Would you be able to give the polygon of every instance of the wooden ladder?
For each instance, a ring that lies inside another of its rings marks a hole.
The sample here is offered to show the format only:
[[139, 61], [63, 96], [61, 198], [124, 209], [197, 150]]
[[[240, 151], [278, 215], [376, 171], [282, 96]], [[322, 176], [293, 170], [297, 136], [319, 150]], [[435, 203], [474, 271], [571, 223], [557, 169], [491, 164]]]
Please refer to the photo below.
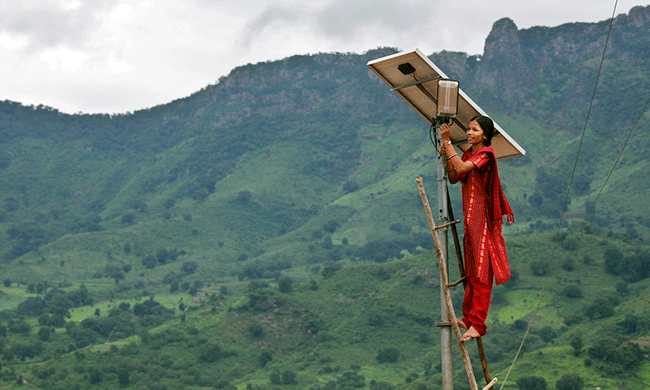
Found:
[[[436, 227], [428, 200], [424, 190], [423, 179], [418, 176], [417, 179], [418, 188], [423, 204], [431, 231], [439, 264], [443, 294], [445, 302], [447, 306], [450, 322], [456, 338], [462, 356], [471, 390], [478, 390], [478, 386], [474, 375], [473, 370], [467, 349], [462, 339], [462, 335], [458, 325], [451, 298], [449, 288], [457, 285], [463, 282], [464, 286], [466, 282], [464, 272], [457, 230], [454, 225], [461, 221], [455, 221]], [[438, 236], [437, 230], [448, 227], [452, 227], [456, 249], [459, 259], [459, 266], [461, 270], [461, 279], [454, 283], [449, 284], [446, 262], [442, 251], [441, 242]], [[485, 378], [487, 384], [482, 390], [492, 389], [498, 378], [490, 379], [490, 375], [488, 370], [483, 348], [482, 339], [476, 338]], [[450, 220], [453, 220], [450, 203], [448, 202]], [[447, 196], [449, 200], [448, 192]]]

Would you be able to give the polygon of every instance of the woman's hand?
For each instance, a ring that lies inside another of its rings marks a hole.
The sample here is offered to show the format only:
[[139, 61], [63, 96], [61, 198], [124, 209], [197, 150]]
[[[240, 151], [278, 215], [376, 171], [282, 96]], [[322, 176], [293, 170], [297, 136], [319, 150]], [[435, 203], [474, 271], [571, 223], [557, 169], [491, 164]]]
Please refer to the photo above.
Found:
[[445, 145], [449, 142], [450, 138], [450, 128], [449, 124], [446, 123], [441, 125], [439, 129], [440, 131], [440, 136], [442, 141]]

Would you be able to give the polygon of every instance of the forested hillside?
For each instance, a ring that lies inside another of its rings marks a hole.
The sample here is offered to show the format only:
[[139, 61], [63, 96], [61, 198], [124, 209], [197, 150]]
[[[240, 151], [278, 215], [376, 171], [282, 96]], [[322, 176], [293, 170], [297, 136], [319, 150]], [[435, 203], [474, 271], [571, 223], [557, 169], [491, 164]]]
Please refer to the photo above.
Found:
[[[198, 92], [165, 105], [121, 115], [68, 115], [49, 107], [0, 102], [0, 250], [2, 277], [0, 331], [2, 378], [7, 384], [23, 378], [41, 388], [152, 388], [264, 388], [268, 386], [350, 388], [360, 384], [372, 388], [435, 388], [438, 335], [434, 324], [439, 303], [431, 254], [432, 242], [415, 183], [416, 175], [424, 177], [432, 204], [435, 200], [435, 151], [429, 141], [427, 124], [365, 66], [368, 61], [397, 52], [392, 48], [377, 48], [362, 54], [323, 53], [243, 66]], [[555, 283], [526, 354], [565, 359], [583, 379], [591, 375], [603, 389], [650, 383], [642, 349], [649, 333], [640, 324], [650, 319], [644, 294], [650, 274], [650, 218], [646, 198], [650, 183], [650, 163], [641, 152], [650, 144], [650, 112], [641, 112], [650, 94], [650, 7], [637, 7], [614, 21], [596, 93], [592, 98], [610, 22], [518, 29], [510, 18], [495, 22], [481, 57], [443, 51], [429, 57], [528, 151], [525, 157], [500, 162], [500, 174], [518, 222], [504, 228], [517, 279], [495, 294], [497, 308], [490, 317], [499, 336], [487, 342], [498, 370], [505, 370], [545, 286]], [[531, 358], [514, 378], [545, 377], [552, 388], [565, 371], [557, 360], [548, 371]], [[561, 233], [556, 235], [578, 149], [579, 153]], [[633, 125], [634, 129], [621, 160], [603, 187]], [[460, 215], [460, 189], [452, 186], [452, 204]], [[596, 197], [598, 201], [581, 236], [573, 243]], [[148, 361], [148, 367], [132, 368], [131, 360]], [[497, 344], [512, 331], [512, 345]], [[616, 354], [616, 365], [606, 364]]]

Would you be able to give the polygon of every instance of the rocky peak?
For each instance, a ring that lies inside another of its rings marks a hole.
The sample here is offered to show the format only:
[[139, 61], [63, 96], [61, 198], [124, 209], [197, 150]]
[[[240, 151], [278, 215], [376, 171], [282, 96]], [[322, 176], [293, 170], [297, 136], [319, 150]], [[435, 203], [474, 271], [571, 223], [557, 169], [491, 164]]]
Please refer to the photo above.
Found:
[[521, 52], [518, 29], [514, 22], [508, 18], [502, 18], [494, 23], [492, 29], [485, 42], [483, 59], [490, 60], [498, 56], [515, 57], [521, 58]]
[[628, 18], [630, 24], [634, 25], [635, 27], [639, 27], [649, 22], [650, 20], [650, 6], [642, 7], [644, 6], [636, 6], [630, 10]]

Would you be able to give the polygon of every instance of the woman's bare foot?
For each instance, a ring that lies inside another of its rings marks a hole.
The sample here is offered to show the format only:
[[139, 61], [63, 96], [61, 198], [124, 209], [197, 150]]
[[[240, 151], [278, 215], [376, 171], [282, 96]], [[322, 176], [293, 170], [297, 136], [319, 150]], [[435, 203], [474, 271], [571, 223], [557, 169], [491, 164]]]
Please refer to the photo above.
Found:
[[468, 331], [463, 335], [462, 339], [462, 342], [466, 342], [478, 337], [480, 337], [480, 335], [476, 329], [472, 326], [468, 329]]
[[458, 327], [466, 330], [468, 329], [466, 324], [461, 320], [463, 319], [457, 319], [457, 323]]

